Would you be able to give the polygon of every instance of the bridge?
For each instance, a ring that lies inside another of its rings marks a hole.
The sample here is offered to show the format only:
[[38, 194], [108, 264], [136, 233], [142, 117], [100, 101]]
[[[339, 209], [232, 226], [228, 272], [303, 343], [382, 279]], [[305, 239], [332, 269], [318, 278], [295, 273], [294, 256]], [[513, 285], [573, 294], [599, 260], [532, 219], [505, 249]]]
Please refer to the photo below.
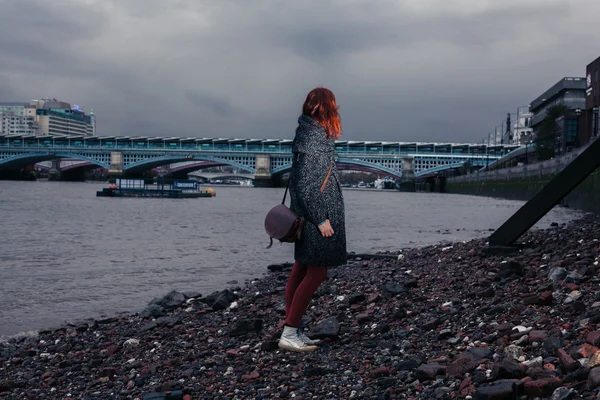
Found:
[[[117, 176], [140, 176], [146, 171], [162, 166], [171, 165], [181, 174], [208, 167], [229, 165], [254, 176], [257, 186], [278, 184], [281, 176], [291, 169], [292, 157], [292, 139], [251, 139], [152, 137], [86, 136], [16, 136], [0, 136], [0, 171], [18, 170], [37, 163], [59, 159], [78, 160], [87, 166], [93, 165], [108, 170], [109, 174]], [[514, 150], [517, 146], [501, 145], [403, 142], [359, 141], [347, 141], [337, 140], [335, 147], [337, 165], [341, 169], [350, 169], [374, 172], [397, 179], [415, 174], [424, 174], [429, 170], [451, 168], [467, 162], [476, 167], [482, 167]]]

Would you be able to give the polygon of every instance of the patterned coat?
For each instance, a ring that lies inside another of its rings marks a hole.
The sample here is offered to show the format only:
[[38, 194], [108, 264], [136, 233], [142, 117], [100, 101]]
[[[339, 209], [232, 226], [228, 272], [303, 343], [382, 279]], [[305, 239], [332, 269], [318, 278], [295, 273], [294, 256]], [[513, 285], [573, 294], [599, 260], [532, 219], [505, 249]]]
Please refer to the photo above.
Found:
[[[303, 264], [321, 266], [335, 266], [345, 264], [347, 259], [345, 224], [345, 210], [342, 192], [334, 159], [334, 140], [329, 138], [321, 125], [309, 116], [301, 115], [298, 120], [298, 125], [293, 143], [294, 160], [290, 176], [290, 185], [291, 209], [299, 215], [305, 217], [305, 222], [300, 240], [295, 243], [295, 260]], [[326, 220], [330, 220], [334, 233], [331, 237], [327, 238], [321, 235], [318, 224]], [[330, 177], [323, 192], [319, 190], [327, 175], [330, 165], [333, 165]]]

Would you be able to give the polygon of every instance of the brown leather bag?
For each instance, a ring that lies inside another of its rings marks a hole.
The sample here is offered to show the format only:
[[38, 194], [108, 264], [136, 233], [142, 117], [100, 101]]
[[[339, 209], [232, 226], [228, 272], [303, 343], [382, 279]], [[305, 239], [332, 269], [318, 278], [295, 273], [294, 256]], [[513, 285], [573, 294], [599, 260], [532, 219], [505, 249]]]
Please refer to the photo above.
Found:
[[[290, 180], [288, 180], [282, 203], [272, 208], [266, 215], [264, 225], [266, 231], [270, 238], [270, 244], [266, 247], [271, 249], [273, 242], [273, 238], [277, 239], [281, 242], [292, 243], [300, 239], [304, 222], [304, 218], [300, 217], [284, 204], [286, 199]], [[332, 170], [333, 163], [332, 161], [327, 175], [321, 186], [320, 191], [324, 191]]]

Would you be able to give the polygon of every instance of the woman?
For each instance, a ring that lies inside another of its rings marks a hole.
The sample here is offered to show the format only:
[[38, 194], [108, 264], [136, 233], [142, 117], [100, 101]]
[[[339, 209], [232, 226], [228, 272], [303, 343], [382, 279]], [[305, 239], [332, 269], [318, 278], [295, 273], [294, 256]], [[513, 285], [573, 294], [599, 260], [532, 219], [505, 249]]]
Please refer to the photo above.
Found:
[[296, 351], [315, 351], [317, 343], [303, 334], [300, 324], [303, 316], [314, 293], [327, 276], [327, 267], [344, 264], [347, 260], [345, 225], [345, 213], [342, 193], [334, 158], [335, 140], [341, 135], [341, 124], [335, 97], [330, 90], [323, 88], [316, 88], [309, 93], [303, 106], [292, 148], [294, 155], [290, 178], [291, 209], [305, 220], [300, 239], [295, 244], [295, 262], [286, 287], [286, 322], [279, 344], [280, 348]]

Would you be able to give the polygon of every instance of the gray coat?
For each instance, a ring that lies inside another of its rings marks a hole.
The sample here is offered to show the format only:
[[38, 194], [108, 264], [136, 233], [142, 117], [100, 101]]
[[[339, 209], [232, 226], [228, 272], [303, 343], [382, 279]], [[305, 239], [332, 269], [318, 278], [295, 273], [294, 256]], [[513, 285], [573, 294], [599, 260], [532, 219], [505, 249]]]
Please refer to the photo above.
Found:
[[[345, 210], [342, 192], [334, 159], [334, 140], [329, 138], [320, 124], [310, 117], [302, 114], [298, 120], [298, 125], [293, 143], [294, 160], [290, 176], [290, 183], [291, 209], [299, 215], [305, 218], [305, 222], [300, 240], [295, 243], [295, 259], [298, 263], [320, 266], [335, 266], [345, 264], [347, 259], [345, 224]], [[317, 225], [329, 218], [334, 234], [328, 238], [322, 236]], [[330, 177], [323, 192], [319, 191], [329, 171], [330, 165], [333, 165]]]

